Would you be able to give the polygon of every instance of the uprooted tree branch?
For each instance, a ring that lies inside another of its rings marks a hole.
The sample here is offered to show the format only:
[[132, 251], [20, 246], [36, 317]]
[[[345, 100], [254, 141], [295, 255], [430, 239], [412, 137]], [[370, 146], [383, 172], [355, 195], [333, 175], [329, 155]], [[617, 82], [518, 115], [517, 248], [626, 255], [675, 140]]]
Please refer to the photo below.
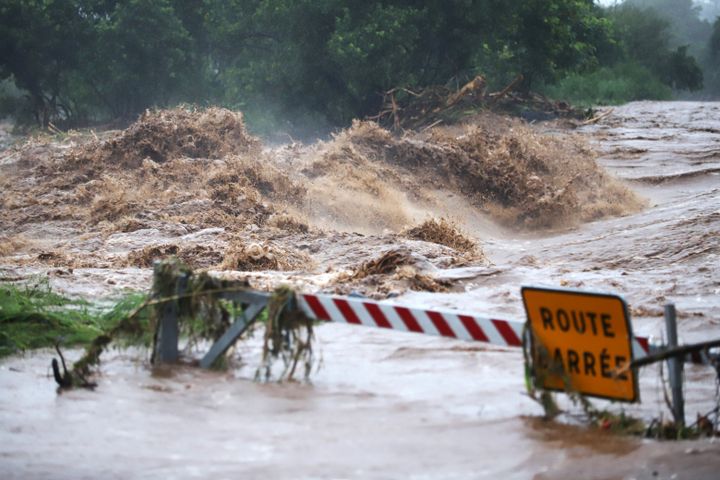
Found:
[[408, 130], [421, 130], [444, 123], [455, 123], [463, 117], [484, 109], [491, 109], [504, 112], [515, 113], [532, 112], [526, 115], [541, 118], [554, 118], [558, 117], [583, 118], [587, 112], [573, 108], [565, 102], [556, 102], [536, 93], [523, 93], [517, 91], [525, 78], [520, 73], [507, 86], [496, 92], [487, 92], [487, 81], [480, 74], [455, 91], [447, 86], [432, 86], [416, 91], [406, 88], [394, 88], [384, 93], [382, 106], [379, 113], [367, 118], [397, 132]]

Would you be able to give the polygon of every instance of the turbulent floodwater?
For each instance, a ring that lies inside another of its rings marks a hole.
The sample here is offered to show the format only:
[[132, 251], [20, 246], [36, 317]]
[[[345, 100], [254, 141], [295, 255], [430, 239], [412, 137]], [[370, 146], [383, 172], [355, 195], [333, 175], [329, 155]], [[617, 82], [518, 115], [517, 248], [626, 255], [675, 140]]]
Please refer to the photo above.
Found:
[[[227, 375], [182, 368], [151, 374], [141, 351], [110, 355], [95, 392], [75, 391], [57, 396], [48, 368], [51, 351], [2, 360], [0, 371], [0, 474], [4, 478], [358, 478], [468, 479], [475, 478], [716, 478], [720, 467], [720, 444], [711, 441], [659, 442], [612, 436], [572, 425], [572, 417], [563, 424], [540, 421], [541, 408], [525, 395], [520, 352], [445, 339], [335, 325], [323, 325], [317, 330], [324, 364], [309, 384], [260, 385], [251, 381], [260, 350], [255, 339], [238, 349], [245, 364]], [[444, 203], [467, 231], [480, 240], [491, 265], [449, 269], [431, 268], [435, 277], [456, 279], [453, 293], [406, 293], [396, 301], [490, 313], [501, 318], [521, 318], [520, 285], [562, 286], [623, 294], [631, 308], [636, 335], [662, 336], [662, 306], [669, 301], [678, 305], [680, 340], [688, 342], [720, 337], [720, 103], [651, 103], [619, 107], [597, 124], [578, 130], [603, 152], [599, 162], [648, 201], [648, 207], [635, 214], [583, 224], [572, 229], [522, 234], [499, 227], [456, 197]], [[93, 293], [123, 286], [141, 286], [148, 281], [147, 269], [78, 269], [54, 277], [55, 285], [69, 292]], [[397, 240], [393, 237], [359, 237], [349, 232], [318, 240], [317, 258], [360, 258]], [[687, 366], [686, 410], [689, 421], [715, 407], [715, 375], [707, 367]], [[648, 420], [666, 414], [658, 370], [646, 367], [640, 374], [641, 403], [624, 410]], [[307, 287], [322, 286], [322, 273], [301, 278]], [[127, 236], [115, 239], [117, 249], [143, 238]], [[277, 278], [277, 273], [259, 272], [256, 280]], [[28, 270], [12, 265], [8, 271], [22, 276]]]

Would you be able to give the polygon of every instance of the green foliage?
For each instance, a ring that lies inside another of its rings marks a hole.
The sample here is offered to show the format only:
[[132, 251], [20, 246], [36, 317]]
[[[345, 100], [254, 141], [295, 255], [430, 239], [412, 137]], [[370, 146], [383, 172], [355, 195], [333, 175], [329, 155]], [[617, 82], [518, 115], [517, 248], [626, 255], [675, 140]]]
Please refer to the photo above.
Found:
[[507, 25], [511, 64], [524, 75], [527, 87], [532, 86], [532, 81], [551, 81], [571, 69], [587, 69], [597, 65], [596, 53], [598, 48], [609, 43], [610, 23], [601, 17], [591, 1], [563, 1], [523, 0], [516, 2], [508, 2], [506, 8], [513, 8], [503, 18], [516, 19]]
[[274, 290], [266, 309], [267, 315], [264, 322], [265, 330], [261, 364], [256, 371], [255, 379], [268, 382], [272, 377], [272, 368], [274, 361], [280, 358], [284, 362], [283, 370], [277, 381], [287, 380], [292, 381], [300, 363], [304, 366], [304, 379], [308, 380], [315, 362], [313, 348], [315, 341], [313, 330], [313, 320], [304, 315], [298, 308], [293, 309], [289, 306], [293, 303], [294, 293], [288, 286], [281, 286]]
[[361, 107], [374, 92], [380, 92], [393, 85], [413, 82], [413, 51], [412, 46], [417, 44], [421, 35], [418, 26], [423, 11], [411, 7], [405, 8], [379, 4], [364, 12], [352, 12], [347, 7], [335, 21], [335, 30], [327, 41], [327, 46], [330, 60], [337, 65], [338, 73], [346, 87], [348, 95]]
[[141, 295], [130, 295], [124, 298], [110, 310], [106, 311], [82, 301], [69, 299], [52, 291], [46, 279], [22, 285], [0, 285], [0, 357], [26, 350], [51, 346], [57, 343], [69, 346], [89, 343], [105, 329], [115, 324], [130, 310], [143, 301]]
[[628, 4], [624, 4], [611, 10], [612, 16], [620, 44], [624, 46], [623, 61], [635, 63], [646, 67], [665, 84], [678, 90], [697, 90], [702, 88], [703, 74], [694, 57], [688, 55], [688, 48], [684, 46], [673, 47], [673, 38], [671, 32], [671, 22], [652, 9], [642, 9]]
[[94, 44], [87, 52], [94, 60], [84, 62], [77, 71], [77, 82], [88, 87], [86, 94], [95, 94], [96, 100], [108, 108], [113, 117], [130, 117], [153, 105], [167, 105], [173, 100], [183, 100], [181, 93], [184, 80], [189, 77], [194, 66], [186, 52], [191, 51], [191, 40], [181, 21], [175, 16], [170, 0], [130, 0], [126, 2], [118, 2], [113, 9], [94, 22]]
[[24, 96], [22, 91], [18, 89], [13, 77], [0, 81], [0, 117], [10, 117], [20, 124], [31, 124], [34, 120], [32, 108], [28, 98]]
[[[42, 126], [52, 121], [69, 126], [91, 122], [133, 118], [148, 107], [185, 103], [216, 104], [249, 111], [250, 120], [257, 119], [259, 131], [278, 129], [312, 136], [357, 117], [378, 113], [384, 91], [397, 87], [415, 88], [452, 81], [461, 84], [481, 73], [491, 88], [500, 88], [522, 72], [526, 89], [621, 63], [638, 63], [667, 85], [677, 89], [697, 89], [703, 83], [693, 54], [697, 55], [696, 43], [711, 34], [710, 24], [700, 21], [690, 1], [662, 1], [661, 13], [652, 14], [641, 0], [604, 11], [591, 0], [451, 0], [360, 2], [333, 0], [7, 0], [0, 4], [0, 79], [12, 78], [24, 97], [0, 101], [2, 112], [27, 112]], [[701, 34], [679, 31], [673, 15], [694, 21]]]
[[651, 10], [668, 22], [670, 37], [670, 46], [674, 48], [685, 45], [703, 45], [710, 34], [711, 25], [700, 18], [701, 7], [693, 0], [627, 0], [626, 4], [646, 10]]
[[645, 8], [642, 1], [632, 1], [608, 9], [607, 18], [612, 26], [611, 32], [614, 42], [607, 44], [599, 58], [604, 64], [599, 68], [571, 73], [554, 85], [545, 87], [545, 92], [551, 97], [563, 99], [586, 106], [616, 104], [634, 100], [659, 100], [672, 98], [672, 90], [700, 90], [703, 86], [703, 71], [694, 57], [689, 54], [687, 46], [674, 47], [675, 43], [672, 32], [672, 23], [655, 10]]
[[44, 126], [51, 121], [87, 121], [89, 116], [105, 114], [111, 118], [129, 117], [152, 105], [163, 105], [182, 97], [183, 84], [192, 77], [193, 64], [187, 52], [192, 51], [192, 42], [182, 23], [175, 14], [172, 0], [132, 0], [124, 2], [109, 0], [7, 0], [0, 8], [0, 79], [13, 76], [18, 87], [27, 92], [36, 121]]
[[694, 57], [687, 55], [688, 46], [681, 46], [667, 56], [661, 70], [664, 83], [678, 90], [686, 90], [695, 91], [703, 88], [703, 72]]
[[0, 5], [0, 78], [5, 79], [12, 75], [18, 87], [28, 92], [28, 96], [32, 104], [32, 109], [37, 121], [44, 125], [60, 110], [68, 109], [63, 97], [62, 87], [67, 71], [80, 66], [82, 47], [91, 40], [85, 19], [78, 12], [76, 2], [65, 1], [17, 0], [5, 0]]
[[[700, 2], [689, 0], [628, 0], [626, 9], [636, 9], [640, 15], [658, 18], [665, 22], [666, 27], [663, 33], [666, 52], [648, 52], [656, 58], [660, 54], [661, 65], [654, 70], [665, 83], [679, 90], [697, 91], [703, 89], [702, 99], [712, 95], [716, 96], [720, 94], [720, 82], [717, 81], [719, 62], [711, 56], [712, 46], [713, 24], [705, 18], [702, 15]], [[644, 58], [654, 57], [635, 56], [640, 61]]]
[[612, 67], [604, 67], [590, 73], [578, 73], [569, 75], [559, 82], [544, 88], [544, 93], [551, 98], [561, 98], [583, 107], [589, 107], [597, 105], [616, 105], [636, 100], [667, 100], [671, 98], [672, 94], [671, 88], [664, 84], [645, 67], [635, 64], [627, 63], [616, 65]]
[[660, 62], [659, 53], [669, 51], [669, 22], [650, 10], [646, 10], [624, 4], [619, 7], [611, 9], [610, 13], [618, 40], [623, 47], [622, 56], [626, 59], [631, 59], [650, 69], [660, 68]]
[[591, 67], [597, 63], [595, 56], [598, 47], [609, 45], [609, 22], [601, 17], [591, 1], [581, 0], [526, 1], [466, 0], [415, 2], [400, 1], [359, 3], [336, 0], [266, 1], [260, 2], [237, 2], [238, 9], [213, 16], [211, 30], [236, 39], [236, 49], [220, 48], [222, 60], [218, 75], [226, 104], [247, 103], [277, 106], [289, 117], [310, 111], [320, 115], [330, 124], [346, 123], [352, 118], [378, 112], [383, 92], [395, 87], [421, 87], [445, 82], [452, 78], [463, 83], [478, 74], [486, 75], [491, 85], [500, 84], [523, 72], [528, 89], [535, 80], [553, 79], [571, 69]]
[[100, 322], [104, 331], [115, 329], [125, 321], [129, 316], [133, 315], [136, 320], [135, 325], [136, 327], [132, 330], [125, 330], [124, 337], [116, 339], [129, 345], [151, 345], [154, 329], [153, 319], [150, 310], [142, 306], [148, 301], [146, 293], [134, 292], [126, 295], [115, 303], [110, 309], [104, 312], [100, 318]]
[[31, 107], [39, 124], [132, 117], [147, 107], [181, 102], [219, 103], [240, 108], [254, 107], [259, 118], [302, 117], [297, 123], [306, 123], [308, 116], [320, 124], [333, 125], [377, 111], [384, 91], [397, 86], [420, 86], [442, 83], [455, 76], [460, 82], [487, 71], [500, 82], [523, 72], [529, 87], [532, 81], [555, 78], [566, 70], [594, 64], [597, 45], [607, 41], [608, 24], [589, 0], [520, 1], [478, 0], [427, 1], [419, 4], [402, 0], [360, 3], [341, 0], [156, 0], [64, 0], [7, 0], [0, 9], [0, 28], [2, 77], [12, 76], [32, 100]]

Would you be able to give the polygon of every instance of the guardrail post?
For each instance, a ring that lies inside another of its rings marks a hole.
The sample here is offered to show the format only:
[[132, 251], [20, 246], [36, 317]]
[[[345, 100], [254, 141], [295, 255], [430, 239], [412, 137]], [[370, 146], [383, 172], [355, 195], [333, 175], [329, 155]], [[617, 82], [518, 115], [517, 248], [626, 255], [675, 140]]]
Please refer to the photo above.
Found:
[[[178, 345], [179, 337], [179, 329], [178, 318], [179, 310], [177, 300], [165, 302], [156, 306], [158, 325], [157, 337], [155, 342], [153, 360], [158, 363], [169, 363], [176, 362], [179, 357]], [[168, 279], [163, 279], [160, 271], [161, 267], [161, 262], [156, 262], [154, 266], [154, 272], [153, 293], [158, 299], [164, 296], [177, 295], [183, 295], [187, 282], [187, 276], [184, 276], [179, 279], [174, 279], [172, 290], [166, 285], [160, 284]]]
[[[667, 360], [672, 397], [673, 416], [677, 426], [681, 427], [685, 425], [684, 407], [684, 403], [682, 387], [682, 379], [683, 367], [682, 358], [674, 356]], [[674, 348], [678, 346], [676, 315], [675, 305], [670, 303], [665, 306], [665, 317], [668, 348]]]

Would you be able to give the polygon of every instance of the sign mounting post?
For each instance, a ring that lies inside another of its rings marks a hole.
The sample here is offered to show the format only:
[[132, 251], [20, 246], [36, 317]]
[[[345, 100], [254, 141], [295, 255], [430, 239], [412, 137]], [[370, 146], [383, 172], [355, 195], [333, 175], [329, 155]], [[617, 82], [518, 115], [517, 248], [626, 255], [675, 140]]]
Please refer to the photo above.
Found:
[[538, 386], [543, 389], [564, 391], [568, 388], [584, 395], [634, 403], [639, 398], [636, 374], [631, 370], [616, 376], [615, 371], [632, 362], [632, 330], [627, 306], [621, 296], [530, 287], [522, 287], [522, 296], [532, 337], [531, 347], [535, 379]]

